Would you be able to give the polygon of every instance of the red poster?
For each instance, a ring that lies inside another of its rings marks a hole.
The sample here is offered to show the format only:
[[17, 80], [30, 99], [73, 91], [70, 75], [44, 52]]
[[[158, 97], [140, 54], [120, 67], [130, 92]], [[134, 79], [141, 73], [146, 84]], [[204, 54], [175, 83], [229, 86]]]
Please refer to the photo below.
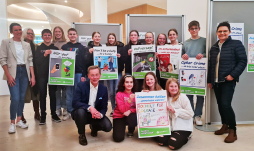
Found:
[[158, 54], [159, 63], [160, 71], [167, 72], [168, 72], [168, 67], [167, 67], [170, 62], [170, 54]]

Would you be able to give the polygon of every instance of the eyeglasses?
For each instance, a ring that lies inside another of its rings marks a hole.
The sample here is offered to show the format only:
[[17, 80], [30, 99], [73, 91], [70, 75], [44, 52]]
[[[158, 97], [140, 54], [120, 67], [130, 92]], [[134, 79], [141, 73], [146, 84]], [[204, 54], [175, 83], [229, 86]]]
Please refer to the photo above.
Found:
[[133, 76], [131, 75], [125, 75], [124, 78], [131, 77]]
[[191, 31], [195, 31], [199, 30], [199, 28], [190, 28]]
[[27, 33], [28, 35], [32, 35], [33, 36], [35, 34], [31, 33]]
[[225, 33], [229, 32], [229, 30], [226, 30], [222, 31], [216, 31], [221, 34], [221, 33]]

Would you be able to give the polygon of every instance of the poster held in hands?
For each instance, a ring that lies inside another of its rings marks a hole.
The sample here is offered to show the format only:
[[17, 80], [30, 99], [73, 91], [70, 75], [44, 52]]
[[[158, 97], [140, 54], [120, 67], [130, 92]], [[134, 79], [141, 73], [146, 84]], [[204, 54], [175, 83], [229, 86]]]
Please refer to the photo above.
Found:
[[166, 90], [161, 90], [163, 91], [159, 91], [141, 92], [135, 93], [136, 106], [137, 114], [138, 128], [138, 132], [139, 138], [152, 137], [164, 135], [171, 135], [171, 133], [169, 117], [167, 109], [167, 95]]
[[199, 60], [198, 60], [195, 58], [190, 58], [187, 60], [180, 59], [179, 66], [180, 66], [179, 73], [179, 81], [181, 89], [181, 93], [183, 93], [191, 95], [201, 95], [205, 96], [206, 94], [206, 89], [207, 71], [207, 58], [203, 58]]
[[169, 78], [174, 78], [178, 79], [179, 77], [179, 60], [181, 59], [182, 49], [182, 45], [165, 45], [163, 46], [157, 46], [158, 60], [159, 64], [160, 76], [162, 78], [168, 79]]
[[93, 56], [94, 54], [94, 65], [100, 67], [101, 69], [101, 76], [100, 80], [118, 79], [118, 72], [117, 55], [117, 46], [103, 46], [101, 47], [94, 47]]
[[132, 45], [132, 72], [133, 76], [137, 79], [144, 79], [145, 76], [147, 72], [153, 72], [156, 74], [155, 54], [155, 45]]
[[51, 85], [65, 85], [72, 86], [74, 85], [75, 69], [75, 55], [76, 55], [75, 51], [66, 51], [56, 50], [52, 50], [52, 52], [50, 55], [49, 69], [49, 73], [48, 84]]

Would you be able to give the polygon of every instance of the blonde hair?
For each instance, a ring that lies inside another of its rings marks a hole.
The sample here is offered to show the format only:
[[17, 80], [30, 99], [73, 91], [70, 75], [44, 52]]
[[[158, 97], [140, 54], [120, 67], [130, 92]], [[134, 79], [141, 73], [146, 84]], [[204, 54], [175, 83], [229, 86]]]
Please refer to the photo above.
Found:
[[100, 74], [101, 74], [101, 68], [97, 66], [91, 65], [93, 66], [89, 66], [87, 70], [89, 75], [90, 70], [97, 69], [98, 69]]
[[175, 94], [175, 98], [174, 96], [172, 102], [174, 102], [179, 98], [180, 94], [180, 85], [178, 80], [174, 78], [169, 78], [166, 83], [166, 88], [165, 88], [167, 92], [167, 97], [169, 97], [167, 98], [172, 97], [169, 92], [169, 84], [170, 86], [171, 82], [175, 82], [178, 86], [178, 91], [176, 95]]
[[34, 41], [35, 39], [35, 35], [33, 29], [29, 28], [25, 28], [22, 33], [22, 38], [24, 41], [27, 37], [27, 31], [30, 30], [32, 31], [34, 35], [33, 36], [33, 40], [32, 41], [35, 45]]
[[61, 41], [62, 39], [62, 41], [66, 41], [66, 40], [63, 29], [59, 26], [56, 26], [53, 30], [53, 42], [56, 42], [57, 41], [55, 37], [55, 32], [56, 28], [60, 29], [62, 33]]

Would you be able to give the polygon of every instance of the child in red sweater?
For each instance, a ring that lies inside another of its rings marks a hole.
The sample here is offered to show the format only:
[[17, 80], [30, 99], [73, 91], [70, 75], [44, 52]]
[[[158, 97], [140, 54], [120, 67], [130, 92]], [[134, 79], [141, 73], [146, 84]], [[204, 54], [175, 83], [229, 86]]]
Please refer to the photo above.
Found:
[[123, 75], [120, 80], [118, 86], [118, 88], [116, 96], [116, 106], [113, 115], [113, 138], [115, 142], [120, 142], [124, 140], [125, 130], [127, 124], [128, 126], [128, 131], [127, 135], [128, 137], [132, 137], [136, 126], [137, 126], [136, 108], [135, 99], [135, 93], [138, 86], [137, 87], [137, 82], [133, 76], [129, 75]]

